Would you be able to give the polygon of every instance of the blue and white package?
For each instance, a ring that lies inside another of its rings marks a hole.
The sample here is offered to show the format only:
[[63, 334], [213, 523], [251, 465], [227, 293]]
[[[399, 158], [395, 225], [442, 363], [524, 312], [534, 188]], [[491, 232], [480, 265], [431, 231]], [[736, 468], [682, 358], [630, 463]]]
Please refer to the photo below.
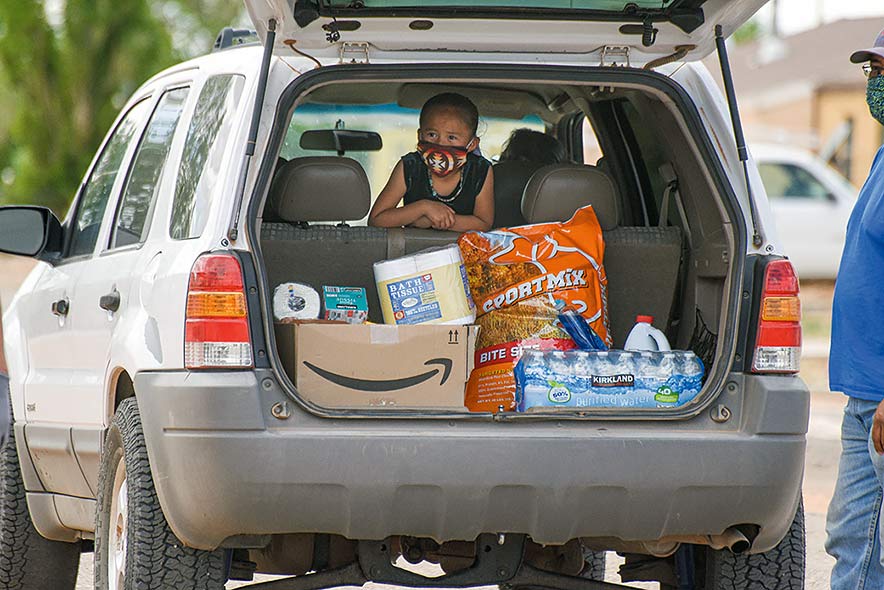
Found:
[[557, 299], [556, 306], [558, 313], [558, 319], [564, 329], [581, 350], [597, 350], [604, 351], [609, 348], [593, 329], [590, 323], [575, 309], [569, 306], [563, 301]]
[[518, 411], [541, 407], [604, 408], [654, 408], [682, 406], [695, 398], [702, 388], [704, 368], [699, 358], [691, 351], [670, 351], [664, 352], [611, 350], [607, 351], [545, 351], [525, 349], [515, 369]]

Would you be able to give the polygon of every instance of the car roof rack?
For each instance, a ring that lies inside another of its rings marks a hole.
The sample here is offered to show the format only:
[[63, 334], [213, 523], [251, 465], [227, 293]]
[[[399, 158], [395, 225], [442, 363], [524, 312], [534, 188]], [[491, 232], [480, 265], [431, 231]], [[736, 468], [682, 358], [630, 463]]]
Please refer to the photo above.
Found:
[[217, 36], [214, 42], [212, 52], [219, 51], [236, 46], [254, 43], [259, 41], [256, 31], [251, 29], [236, 29], [232, 27], [224, 27]]

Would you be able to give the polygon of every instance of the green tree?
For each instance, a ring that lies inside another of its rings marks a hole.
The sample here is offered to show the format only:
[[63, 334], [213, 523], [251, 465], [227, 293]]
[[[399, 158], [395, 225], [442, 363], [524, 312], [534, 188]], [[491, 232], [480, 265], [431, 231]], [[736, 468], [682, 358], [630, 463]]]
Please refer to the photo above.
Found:
[[747, 44], [759, 40], [763, 33], [763, 29], [757, 18], [753, 18], [742, 25], [734, 32], [733, 39], [736, 44]]
[[43, 203], [62, 215], [72, 199], [94, 153], [126, 99], [148, 77], [176, 61], [207, 51], [216, 32], [237, 19], [242, 11], [239, 3], [216, 0], [182, 0], [159, 2], [144, 0], [67, 0], [51, 6], [59, 11], [49, 13], [45, 2], [38, 0], [5, 0], [0, 3], [0, 82], [6, 81], [0, 103], [10, 117], [0, 117], [0, 155], [0, 202]]

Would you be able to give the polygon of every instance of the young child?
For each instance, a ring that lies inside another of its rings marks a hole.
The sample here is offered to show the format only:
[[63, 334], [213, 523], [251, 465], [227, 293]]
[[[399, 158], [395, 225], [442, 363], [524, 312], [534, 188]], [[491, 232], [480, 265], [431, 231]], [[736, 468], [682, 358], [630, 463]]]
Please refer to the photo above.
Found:
[[471, 230], [486, 231], [491, 228], [494, 216], [493, 176], [490, 161], [471, 152], [478, 147], [478, 109], [468, 98], [456, 93], [444, 93], [434, 96], [425, 103], [420, 113], [417, 151], [404, 155], [394, 168], [386, 185], [378, 197], [369, 215], [369, 225], [384, 227], [399, 227], [406, 226], [463, 232]]
[[520, 128], [512, 131], [505, 144], [499, 158], [499, 162], [512, 161], [519, 161], [533, 163], [540, 165], [558, 164], [566, 160], [565, 146], [553, 136], [527, 128]]

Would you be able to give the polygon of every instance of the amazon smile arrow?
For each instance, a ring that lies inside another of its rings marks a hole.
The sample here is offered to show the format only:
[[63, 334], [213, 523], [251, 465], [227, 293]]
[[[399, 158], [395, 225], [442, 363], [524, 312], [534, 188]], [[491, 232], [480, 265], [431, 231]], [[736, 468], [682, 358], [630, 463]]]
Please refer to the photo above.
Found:
[[[388, 380], [375, 380], [354, 378], [338, 374], [318, 367], [307, 361], [303, 361], [304, 365], [319, 376], [339, 386], [360, 391], [373, 392], [386, 392], [406, 389], [422, 383], [432, 378], [439, 373], [441, 369], [435, 369], [413, 376]], [[453, 361], [449, 358], [435, 358], [427, 361], [423, 365], [439, 365], [443, 366], [440, 386], [444, 385], [450, 375]]]

